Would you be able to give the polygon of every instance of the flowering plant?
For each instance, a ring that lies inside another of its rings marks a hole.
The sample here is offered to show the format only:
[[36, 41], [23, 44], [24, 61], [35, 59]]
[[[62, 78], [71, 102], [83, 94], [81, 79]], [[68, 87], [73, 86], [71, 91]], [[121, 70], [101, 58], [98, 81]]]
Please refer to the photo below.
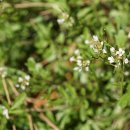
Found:
[[0, 0], [0, 130], [82, 130], [120, 130], [129, 128], [129, 122], [130, 94], [130, 51], [129, 53], [130, 48], [129, 44], [130, 40], [130, 19], [129, 15], [130, 11], [130, 0], [126, 0], [122, 2], [122, 0], [49, 0], [31, 0], [27, 1], [15, 0]]

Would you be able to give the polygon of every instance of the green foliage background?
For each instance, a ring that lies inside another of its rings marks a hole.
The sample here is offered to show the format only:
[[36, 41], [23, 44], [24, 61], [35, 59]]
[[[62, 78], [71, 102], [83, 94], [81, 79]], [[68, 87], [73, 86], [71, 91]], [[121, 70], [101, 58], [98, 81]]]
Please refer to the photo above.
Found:
[[[7, 70], [7, 74], [6, 81], [12, 103], [11, 107], [7, 102], [6, 97], [3, 87], [2, 81], [2, 77], [0, 81], [0, 104], [6, 106], [9, 110], [10, 119], [7, 120], [1, 113], [0, 116], [0, 130], [11, 130], [13, 125], [19, 130], [31, 130], [29, 124], [28, 115], [31, 115], [34, 130], [51, 130], [53, 129], [46, 121], [42, 120], [40, 115], [44, 114], [47, 118], [61, 130], [122, 130], [125, 126], [125, 124], [129, 118], [129, 93], [128, 92], [120, 99], [122, 106], [128, 106], [122, 109], [117, 103], [121, 96], [121, 89], [119, 85], [121, 72], [115, 72], [113, 68], [97, 60], [96, 62], [91, 64], [91, 69], [88, 73], [84, 72], [80, 73], [73, 71], [73, 64], [69, 62], [69, 58], [73, 55], [74, 50], [81, 47], [85, 55], [89, 56], [89, 50], [84, 43], [85, 40], [96, 34], [100, 39], [105, 41], [113, 46], [125, 47], [129, 49], [130, 40], [128, 38], [128, 34], [130, 30], [130, 0], [30, 0], [26, 1], [14, 0], [3, 0], [0, 4], [0, 67], [6, 66]], [[17, 82], [18, 76], [29, 74], [31, 77], [30, 84], [24, 92], [20, 89], [17, 89], [19, 96], [15, 96], [7, 80], [12, 80], [14, 86]], [[125, 78], [124, 87], [124, 94], [127, 87], [129, 88], [129, 76]], [[57, 20], [65, 17], [65, 22], [62, 24], [58, 24]], [[34, 102], [27, 102], [28, 97]], [[129, 67], [127, 67], [125, 71], [129, 71]], [[67, 13], [69, 17], [66, 16]]]

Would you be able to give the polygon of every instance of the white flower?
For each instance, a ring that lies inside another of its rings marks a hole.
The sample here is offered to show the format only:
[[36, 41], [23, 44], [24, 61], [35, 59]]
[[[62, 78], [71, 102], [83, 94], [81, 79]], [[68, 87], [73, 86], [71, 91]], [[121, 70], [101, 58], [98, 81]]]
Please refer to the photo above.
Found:
[[78, 66], [82, 66], [82, 63], [78, 62], [77, 64]]
[[124, 73], [125, 76], [128, 76], [129, 74], [128, 70], [127, 72], [126, 70]]
[[119, 49], [116, 53], [116, 55], [119, 55], [120, 57], [124, 55], [123, 54], [126, 52], [121, 48], [119, 48]]
[[65, 20], [66, 19], [60, 18], [62, 19], [57, 19], [57, 21], [59, 24], [63, 24]]
[[82, 66], [82, 61], [78, 59], [77, 62], [77, 64], [78, 66]]
[[88, 73], [89, 70], [89, 67], [87, 67], [89, 66], [85, 67], [85, 69]]
[[88, 66], [90, 64], [90, 60], [88, 60], [86, 62]]
[[82, 59], [82, 57], [81, 56], [77, 56], [77, 59]]
[[106, 49], [104, 49], [106, 48], [102, 49], [102, 51], [105, 55], [107, 53]]
[[125, 58], [124, 63], [127, 64], [129, 63], [127, 62], [129, 62], [127, 58]]
[[22, 90], [25, 90], [26, 88], [23, 84], [21, 87]]
[[81, 72], [82, 68], [80, 67], [75, 67], [74, 70], [77, 71]]
[[103, 45], [103, 40], [101, 43], [102, 47]]
[[21, 77], [19, 77], [18, 80], [19, 83], [23, 82], [23, 78]]
[[128, 76], [129, 74], [128, 70], [127, 72], [126, 70], [124, 73], [125, 76]]
[[26, 85], [29, 86], [29, 82], [25, 82]]
[[111, 47], [110, 50], [112, 53], [116, 50], [115, 49], [114, 47]]
[[76, 49], [74, 52], [75, 55], [79, 55], [80, 52], [79, 49]]
[[21, 86], [18, 84], [16, 84], [15, 87], [18, 88]]
[[80, 67], [74, 67], [75, 72], [76, 71], [79, 70]]
[[85, 44], [89, 44], [89, 40], [85, 40]]
[[8, 110], [7, 108], [3, 107], [3, 115], [8, 119], [9, 119], [9, 115]]
[[108, 57], [108, 59], [110, 63], [114, 63], [114, 59], [111, 55], [111, 57]]
[[94, 35], [93, 38], [93, 40], [97, 42], [98, 40], [98, 36]]
[[70, 57], [69, 61], [71, 62], [75, 61], [75, 58], [74, 57]]
[[30, 80], [30, 76], [28, 75], [26, 75], [25, 78], [25, 80], [29, 81]]

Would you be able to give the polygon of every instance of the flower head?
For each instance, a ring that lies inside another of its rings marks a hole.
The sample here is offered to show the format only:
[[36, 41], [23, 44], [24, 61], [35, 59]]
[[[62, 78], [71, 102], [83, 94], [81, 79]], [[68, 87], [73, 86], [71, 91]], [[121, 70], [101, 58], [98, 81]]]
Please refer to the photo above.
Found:
[[111, 56], [112, 57], [108, 57], [108, 61], [111, 63], [115, 63], [113, 62], [115, 61], [113, 57]]
[[26, 75], [25, 78], [25, 80], [29, 81], [30, 79], [30, 75]]
[[86, 63], [88, 66], [90, 64], [90, 60], [87, 60]]
[[79, 49], [76, 49], [74, 52], [75, 55], [79, 55], [80, 53]]
[[85, 40], [85, 44], [89, 44], [90, 41], [89, 40]]
[[89, 66], [85, 67], [85, 69], [88, 73], [89, 70], [89, 67], [87, 67]]
[[115, 48], [113, 47], [111, 47], [110, 50], [112, 53], [115, 52]]
[[23, 78], [21, 77], [19, 77], [18, 80], [19, 83], [23, 82]]
[[74, 57], [70, 57], [69, 61], [71, 62], [75, 61], [75, 58]]
[[126, 76], [130, 75], [129, 74], [129, 71], [125, 71], [124, 74]]
[[107, 53], [106, 49], [104, 49], [106, 48], [102, 49], [102, 51], [105, 55]]
[[104, 43], [103, 42], [102, 40], [101, 43], [102, 47]]
[[98, 40], [98, 36], [94, 35], [93, 38], [93, 40], [97, 42]]
[[118, 48], [120, 49], [117, 51], [116, 50], [116, 55], [119, 55], [117, 56], [122, 57], [125, 52], [122, 48]]
[[21, 86], [18, 84], [16, 84], [15, 87], [18, 88]]
[[9, 119], [9, 114], [8, 109], [4, 106], [2, 106], [3, 112], [2, 111], [3, 116], [7, 117], [5, 118], [8, 119]]
[[82, 68], [77, 66], [77, 67], [74, 68], [75, 71], [77, 71], [81, 72]]
[[82, 66], [82, 62], [79, 58], [77, 61], [77, 64], [78, 66]]
[[62, 19], [57, 19], [57, 21], [59, 24], [63, 24], [65, 20], [66, 19], [60, 18]]
[[26, 75], [23, 77], [19, 77], [18, 79], [18, 83], [14, 86], [17, 88], [22, 88], [20, 89], [25, 90], [28, 85], [29, 87], [30, 81], [29, 83], [30, 79], [30, 75]]
[[129, 62], [127, 58], [125, 58], [124, 63], [127, 64], [129, 63], [127, 62]]

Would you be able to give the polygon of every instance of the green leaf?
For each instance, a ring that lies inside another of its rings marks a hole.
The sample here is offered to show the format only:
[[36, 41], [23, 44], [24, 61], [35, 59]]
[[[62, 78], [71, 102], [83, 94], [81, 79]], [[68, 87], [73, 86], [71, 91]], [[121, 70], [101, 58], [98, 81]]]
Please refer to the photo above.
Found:
[[17, 97], [14, 102], [13, 107], [12, 105], [11, 110], [13, 110], [20, 107], [23, 103], [26, 97], [26, 95], [27, 94], [23, 93]]
[[127, 93], [123, 95], [120, 99], [118, 103], [121, 107], [125, 108], [130, 102], [130, 96], [129, 98], [130, 94], [130, 93]]
[[23, 114], [25, 111], [21, 109], [16, 109], [15, 110], [11, 110], [10, 109], [9, 114]]
[[35, 67], [36, 62], [35, 61], [32, 57], [30, 57], [27, 62], [26, 64], [30, 71], [32, 71]]
[[79, 19], [86, 16], [86, 14], [90, 12], [91, 10], [91, 8], [85, 8], [81, 10], [80, 10], [77, 15]]
[[115, 36], [116, 44], [119, 45], [117, 46], [122, 48], [125, 47], [125, 44], [127, 40], [127, 37], [124, 31], [125, 30], [119, 30], [118, 34]]
[[127, 87], [127, 92], [130, 93], [130, 83]]
[[86, 109], [83, 108], [85, 107], [81, 107], [80, 112], [79, 110], [80, 119], [83, 121], [85, 121], [87, 117], [86, 114]]

